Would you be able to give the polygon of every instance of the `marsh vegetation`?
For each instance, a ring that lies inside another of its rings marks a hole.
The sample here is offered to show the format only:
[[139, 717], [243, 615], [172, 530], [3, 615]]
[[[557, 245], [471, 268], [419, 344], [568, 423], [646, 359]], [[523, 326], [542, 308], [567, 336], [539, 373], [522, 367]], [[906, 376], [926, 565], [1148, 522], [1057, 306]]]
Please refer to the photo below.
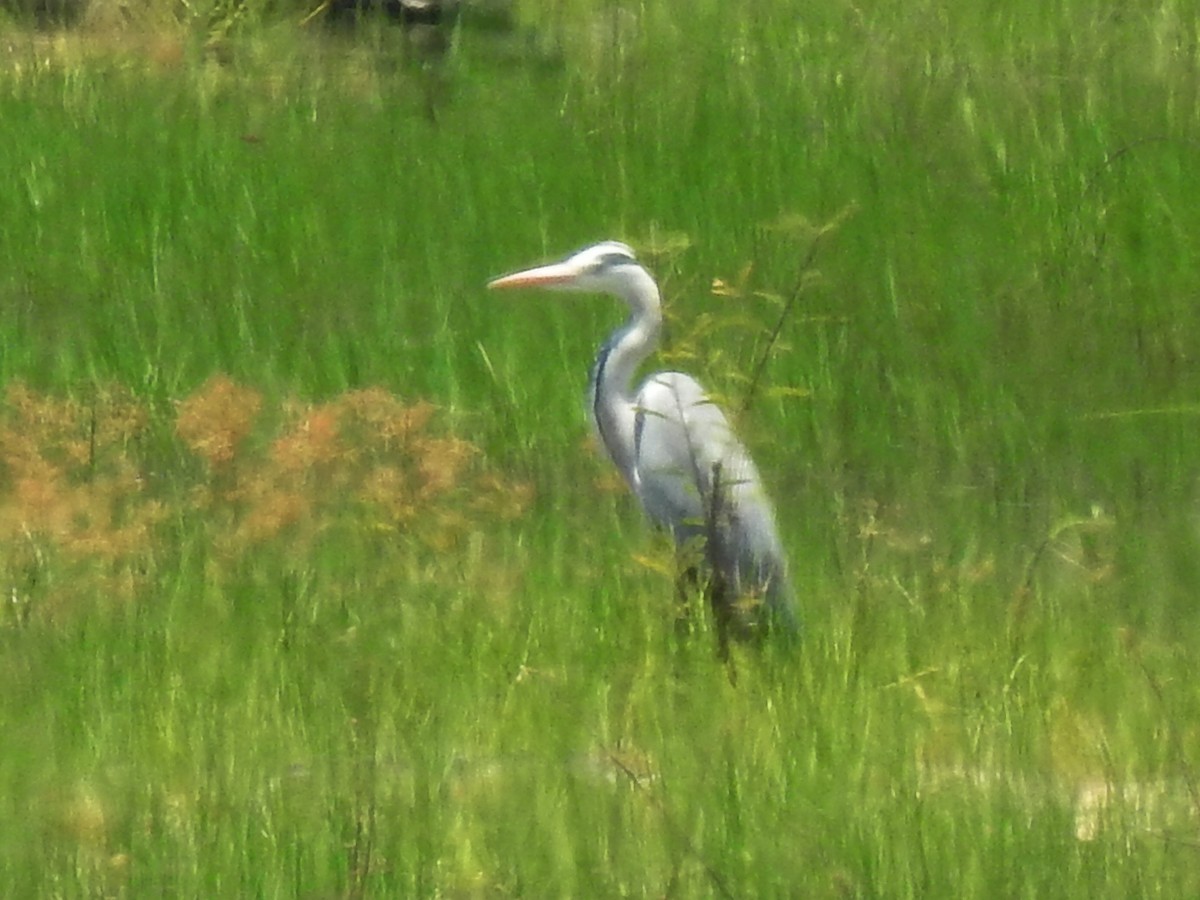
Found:
[[[1200, 693], [1197, 689], [1200, 381], [1200, 13], [1167, 0], [1102, 11], [1078, 0], [988, 10], [943, 3], [528, 3], [485, 28], [463, 15], [434, 59], [382, 26], [331, 35], [302, 23], [311, 9], [152, 7], [50, 31], [6, 19], [0, 39], [0, 733], [0, 882], [12, 896], [1194, 896], [1200, 888]], [[805, 623], [798, 654], [737, 649], [740, 679], [731, 686], [707, 639], [675, 640], [669, 555], [588, 441], [579, 401], [595, 346], [620, 315], [609, 300], [487, 295], [489, 277], [608, 236], [632, 243], [663, 284], [669, 329], [661, 365], [695, 373], [736, 410], [764, 359], [749, 408], [737, 420], [775, 499]], [[781, 308], [799, 297], [773, 342]]]

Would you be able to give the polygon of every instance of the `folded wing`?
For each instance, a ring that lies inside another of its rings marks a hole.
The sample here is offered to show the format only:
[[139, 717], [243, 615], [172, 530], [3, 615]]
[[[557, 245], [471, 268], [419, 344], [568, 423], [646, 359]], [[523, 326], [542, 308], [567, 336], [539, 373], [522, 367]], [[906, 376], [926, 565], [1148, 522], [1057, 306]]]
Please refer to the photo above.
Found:
[[670, 530], [679, 545], [698, 539], [704, 540], [707, 559], [716, 567], [737, 596], [756, 595], [764, 600], [784, 625], [794, 625], [793, 598], [773, 512], [755, 466], [724, 415], [695, 379], [680, 372], [654, 374], [637, 390], [634, 441], [634, 488], [651, 518]]

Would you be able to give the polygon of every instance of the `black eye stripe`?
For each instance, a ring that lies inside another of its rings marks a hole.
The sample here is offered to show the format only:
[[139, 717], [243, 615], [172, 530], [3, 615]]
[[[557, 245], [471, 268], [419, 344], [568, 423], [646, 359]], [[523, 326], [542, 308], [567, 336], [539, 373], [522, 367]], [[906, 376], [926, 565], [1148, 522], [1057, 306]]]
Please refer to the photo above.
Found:
[[611, 265], [625, 263], [634, 262], [633, 256], [620, 252], [610, 252], [602, 255], [597, 262], [598, 265]]

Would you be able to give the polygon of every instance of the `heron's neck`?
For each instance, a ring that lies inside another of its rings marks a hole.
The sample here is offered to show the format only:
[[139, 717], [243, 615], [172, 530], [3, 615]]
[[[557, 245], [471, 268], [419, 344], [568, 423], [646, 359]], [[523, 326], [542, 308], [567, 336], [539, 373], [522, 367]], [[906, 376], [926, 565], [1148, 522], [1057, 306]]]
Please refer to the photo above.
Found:
[[636, 487], [634, 443], [637, 411], [633, 391], [633, 380], [639, 366], [656, 347], [661, 327], [662, 319], [656, 290], [651, 282], [652, 302], [638, 303], [631, 302], [632, 314], [622, 327], [613, 332], [601, 348], [593, 366], [589, 393], [590, 415], [599, 437], [612, 459], [631, 486]]

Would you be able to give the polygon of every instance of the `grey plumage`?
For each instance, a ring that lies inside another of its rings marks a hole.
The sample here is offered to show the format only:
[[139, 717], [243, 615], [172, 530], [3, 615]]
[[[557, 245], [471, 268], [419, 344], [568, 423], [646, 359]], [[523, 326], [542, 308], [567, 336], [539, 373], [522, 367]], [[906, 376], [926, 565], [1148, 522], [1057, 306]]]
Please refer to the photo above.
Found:
[[723, 646], [729, 630], [765, 624], [790, 632], [797, 629], [794, 597], [772, 507], [755, 466], [721, 410], [693, 377], [677, 372], [655, 373], [633, 389], [635, 371], [656, 346], [663, 321], [658, 287], [627, 245], [609, 241], [585, 249], [561, 262], [527, 270], [492, 281], [492, 288], [533, 287], [612, 294], [627, 301], [630, 318], [605, 341], [592, 368], [588, 396], [589, 413], [598, 438], [651, 520], [670, 531], [685, 560], [690, 552], [707, 564], [710, 576], [708, 587]]

